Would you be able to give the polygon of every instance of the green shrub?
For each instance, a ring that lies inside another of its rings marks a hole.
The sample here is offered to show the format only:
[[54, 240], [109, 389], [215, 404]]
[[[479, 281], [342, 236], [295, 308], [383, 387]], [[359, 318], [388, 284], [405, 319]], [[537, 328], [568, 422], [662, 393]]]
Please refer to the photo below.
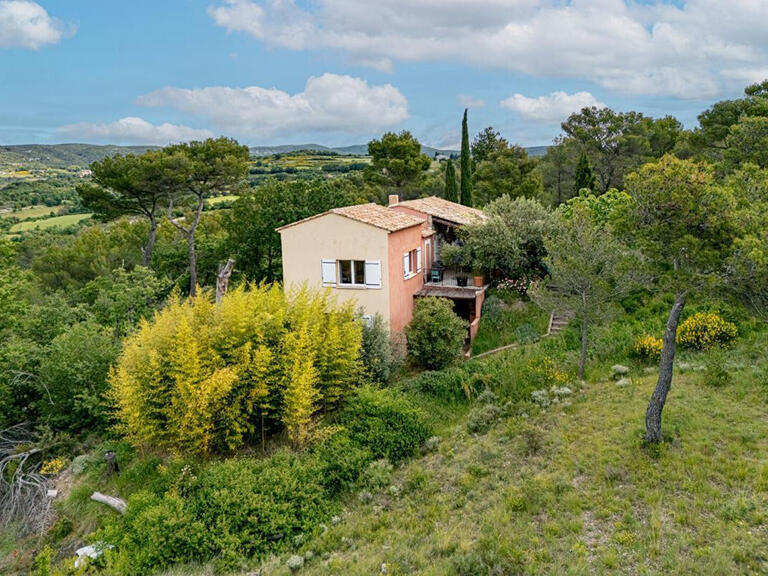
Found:
[[426, 371], [421, 373], [413, 379], [412, 383], [419, 391], [449, 402], [465, 400], [469, 399], [474, 393], [474, 380], [464, 369], [457, 367], [453, 367], [440, 371]]
[[347, 429], [352, 440], [370, 451], [375, 459], [386, 458], [393, 462], [398, 462], [416, 453], [418, 449], [431, 434], [423, 414], [417, 409], [412, 407], [406, 398], [390, 390], [379, 390], [364, 386], [349, 400], [342, 414], [342, 422]]
[[733, 380], [732, 376], [728, 369], [726, 362], [726, 356], [723, 350], [719, 348], [712, 348], [706, 356], [705, 363], [704, 378], [707, 385], [715, 387], [722, 387], [731, 384]]
[[450, 300], [443, 298], [426, 297], [418, 299], [415, 304], [413, 318], [405, 330], [408, 346], [408, 355], [414, 363], [426, 369], [439, 370], [456, 361], [461, 355], [463, 345], [467, 335], [468, 324], [453, 312], [453, 305]]
[[313, 448], [322, 484], [331, 495], [336, 495], [356, 482], [363, 470], [373, 459], [371, 451], [354, 443], [346, 432], [339, 432]]
[[56, 430], [65, 430], [71, 432], [92, 431], [106, 428], [107, 417], [103, 395], [107, 387], [107, 378], [110, 365], [116, 356], [116, 348], [112, 337], [108, 330], [92, 322], [83, 322], [54, 338], [40, 364], [39, 371], [39, 380], [46, 393], [39, 403], [39, 410], [49, 425]]
[[202, 522], [194, 517], [193, 512], [182, 497], [177, 494], [169, 493], [161, 497], [147, 492], [140, 492], [129, 498], [126, 514], [116, 519], [99, 535], [98, 540], [113, 543], [116, 551], [107, 553], [107, 560], [117, 574], [146, 575], [180, 562], [202, 561], [211, 556], [211, 536]]
[[374, 490], [380, 489], [388, 485], [392, 479], [393, 468], [392, 464], [386, 459], [380, 459], [371, 462], [362, 474], [362, 484], [367, 488]]
[[114, 517], [107, 527], [96, 535], [96, 539], [115, 544], [115, 551], [108, 554], [108, 559], [117, 574], [142, 575], [152, 573], [174, 564], [215, 560], [224, 568], [230, 569], [239, 566], [242, 559], [284, 549], [295, 535], [312, 532], [319, 524], [331, 516], [339, 504], [326, 492], [320, 470], [313, 458], [304, 457], [288, 451], [280, 451], [266, 459], [232, 459], [211, 464], [196, 475], [182, 476], [178, 485], [161, 496], [144, 491], [129, 497], [126, 515]]
[[388, 382], [396, 363], [393, 353], [389, 334], [381, 314], [376, 314], [369, 324], [364, 324], [362, 334], [362, 340], [360, 356], [364, 368], [369, 377], [375, 382], [380, 383]]
[[299, 455], [283, 450], [266, 459], [233, 459], [213, 464], [204, 470], [192, 484], [188, 492], [188, 498], [196, 520], [200, 520], [209, 531], [210, 546], [215, 556], [220, 557], [225, 565], [232, 568], [240, 558], [260, 555], [273, 549], [280, 549], [296, 535], [311, 532], [318, 524], [331, 516], [337, 504], [327, 497], [318, 471], [309, 459], [302, 459]]
[[736, 325], [723, 319], [720, 315], [714, 313], [698, 312], [685, 320], [679, 327], [677, 335], [677, 342], [682, 346], [702, 350], [715, 346], [725, 346], [739, 334]]
[[493, 295], [489, 295], [485, 300], [482, 307], [482, 318], [488, 323], [495, 328], [498, 328], [501, 324], [504, 318], [504, 313], [507, 308], [507, 306], [503, 300], [497, 296]]
[[529, 344], [534, 342], [538, 340], [539, 334], [535, 327], [528, 323], [524, 323], [519, 326], [515, 329], [515, 338], [518, 343], [523, 344]]

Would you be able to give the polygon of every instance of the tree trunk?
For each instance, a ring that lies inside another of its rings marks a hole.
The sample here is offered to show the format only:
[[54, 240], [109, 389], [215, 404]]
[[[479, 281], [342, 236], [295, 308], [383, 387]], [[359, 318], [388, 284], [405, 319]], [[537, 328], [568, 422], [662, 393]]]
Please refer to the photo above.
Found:
[[142, 249], [143, 261], [143, 265], [148, 268], [150, 267], [152, 253], [155, 245], [157, 230], [157, 220], [153, 217], [149, 217], [150, 225], [149, 233], [146, 246]]
[[196, 254], [195, 247], [194, 229], [187, 234], [187, 238], [189, 259], [190, 287], [190, 297], [194, 298], [196, 296], [197, 282]]
[[226, 264], [219, 266], [217, 277], [215, 302], [219, 304], [227, 291], [229, 279], [233, 270], [235, 261], [230, 257], [226, 263]]
[[664, 336], [657, 384], [651, 397], [646, 414], [646, 441], [657, 443], [662, 440], [661, 421], [662, 413], [672, 381], [674, 359], [676, 350], [676, 334], [681, 313], [685, 305], [686, 293], [676, 293], [673, 306], [670, 311]]
[[579, 365], [578, 376], [580, 380], [584, 380], [585, 369], [587, 357], [588, 339], [588, 323], [585, 317], [582, 319], [581, 334], [581, 348]]

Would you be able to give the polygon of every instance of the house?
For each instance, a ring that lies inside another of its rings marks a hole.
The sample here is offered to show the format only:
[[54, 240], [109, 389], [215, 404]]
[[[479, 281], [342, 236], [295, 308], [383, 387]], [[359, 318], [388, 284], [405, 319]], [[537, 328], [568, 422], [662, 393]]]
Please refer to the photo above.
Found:
[[427, 296], [441, 296], [453, 300], [456, 312], [470, 322], [469, 339], [475, 336], [486, 288], [481, 279], [472, 280], [462, 271], [443, 270], [439, 260], [440, 246], [456, 240], [456, 229], [462, 225], [483, 220], [485, 215], [481, 211], [434, 197], [402, 202], [393, 194], [387, 207], [372, 203], [338, 208], [278, 228], [281, 237], [284, 286], [329, 287], [340, 301], [355, 300], [368, 317], [379, 313], [388, 324], [391, 334], [397, 338], [411, 320], [415, 298]]

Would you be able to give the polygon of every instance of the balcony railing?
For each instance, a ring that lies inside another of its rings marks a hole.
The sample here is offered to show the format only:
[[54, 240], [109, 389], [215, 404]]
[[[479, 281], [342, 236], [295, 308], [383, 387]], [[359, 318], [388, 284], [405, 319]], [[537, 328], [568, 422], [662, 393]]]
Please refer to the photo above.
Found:
[[425, 284], [429, 286], [462, 287], [475, 288], [473, 278], [471, 273], [452, 270], [442, 270], [434, 268], [426, 271], [425, 276]]

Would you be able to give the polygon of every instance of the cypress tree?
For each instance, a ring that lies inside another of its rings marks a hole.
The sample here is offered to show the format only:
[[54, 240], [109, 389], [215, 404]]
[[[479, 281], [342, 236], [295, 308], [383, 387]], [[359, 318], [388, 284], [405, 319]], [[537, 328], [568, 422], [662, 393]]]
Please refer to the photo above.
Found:
[[444, 195], [445, 199], [454, 202], [458, 202], [458, 187], [457, 185], [455, 168], [452, 160], [449, 158], [446, 165], [445, 172], [445, 191]]
[[594, 191], [596, 182], [596, 178], [592, 170], [586, 153], [582, 153], [575, 174], [575, 192], [577, 196], [581, 189], [585, 188]]
[[471, 167], [469, 140], [467, 118], [467, 110], [465, 107], [462, 123], [462, 136], [461, 147], [460, 168], [461, 172], [460, 195], [460, 203], [467, 206], [472, 206]]

